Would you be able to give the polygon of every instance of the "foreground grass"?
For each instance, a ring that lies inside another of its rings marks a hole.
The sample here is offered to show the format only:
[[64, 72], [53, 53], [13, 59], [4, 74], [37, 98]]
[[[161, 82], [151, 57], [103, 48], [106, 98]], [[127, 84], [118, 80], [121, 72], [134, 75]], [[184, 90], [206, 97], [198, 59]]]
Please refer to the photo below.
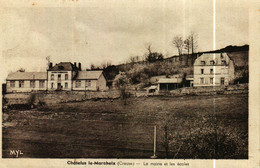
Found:
[[248, 156], [248, 95], [218, 95], [216, 96], [161, 97], [137, 98], [128, 98], [126, 106], [122, 100], [89, 101], [74, 103], [67, 103], [51, 105], [32, 110], [23, 111], [13, 110], [4, 113], [6, 116], [3, 123], [8, 125], [3, 128], [3, 157], [10, 157], [7, 152], [11, 149], [20, 149], [24, 152], [24, 157], [65, 157], [128, 158], [149, 158], [153, 152], [153, 125], [157, 126], [158, 157], [163, 158], [194, 158], [209, 159], [213, 158], [246, 159]]

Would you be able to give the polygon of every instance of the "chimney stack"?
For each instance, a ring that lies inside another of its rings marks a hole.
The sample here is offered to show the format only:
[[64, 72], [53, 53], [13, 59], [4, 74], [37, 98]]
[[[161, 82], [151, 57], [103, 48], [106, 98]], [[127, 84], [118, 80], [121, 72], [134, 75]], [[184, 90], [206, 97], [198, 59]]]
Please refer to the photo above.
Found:
[[49, 64], [49, 69], [52, 68], [53, 64], [51, 61]]
[[78, 68], [81, 72], [81, 63], [79, 61], [78, 66]]
[[76, 65], [76, 62], [74, 62], [74, 67], [78, 67]]

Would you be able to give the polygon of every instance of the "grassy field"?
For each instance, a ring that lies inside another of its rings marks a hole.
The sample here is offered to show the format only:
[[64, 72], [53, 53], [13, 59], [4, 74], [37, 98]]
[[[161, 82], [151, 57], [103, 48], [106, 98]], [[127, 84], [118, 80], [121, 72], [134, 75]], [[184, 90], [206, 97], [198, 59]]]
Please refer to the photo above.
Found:
[[166, 97], [128, 98], [125, 106], [123, 100], [86, 101], [84, 102], [66, 103], [46, 106], [30, 110], [12, 110], [4, 111], [3, 116], [3, 157], [10, 157], [10, 150], [21, 150], [23, 154], [21, 157], [44, 158], [149, 158], [153, 153], [153, 126], [157, 125], [157, 154], [159, 158], [197, 158], [206, 159], [215, 158], [248, 159], [248, 95], [226, 95], [206, 96]]

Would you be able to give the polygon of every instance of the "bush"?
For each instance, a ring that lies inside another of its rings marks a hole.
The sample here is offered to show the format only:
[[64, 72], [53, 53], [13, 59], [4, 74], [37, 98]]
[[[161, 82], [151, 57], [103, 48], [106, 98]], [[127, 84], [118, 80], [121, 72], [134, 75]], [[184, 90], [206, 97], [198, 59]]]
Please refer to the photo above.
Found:
[[32, 93], [32, 95], [31, 93], [28, 99], [27, 104], [32, 107], [33, 106], [34, 106], [36, 99], [36, 93]]

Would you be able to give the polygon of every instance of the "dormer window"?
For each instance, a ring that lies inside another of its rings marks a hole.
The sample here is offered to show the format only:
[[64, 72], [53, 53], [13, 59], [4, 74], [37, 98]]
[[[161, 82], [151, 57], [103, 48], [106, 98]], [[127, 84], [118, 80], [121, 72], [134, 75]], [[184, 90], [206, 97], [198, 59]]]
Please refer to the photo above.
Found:
[[201, 61], [201, 65], [205, 65], [205, 61]]
[[210, 65], [215, 65], [215, 61], [213, 60], [211, 60], [210, 63]]
[[58, 66], [59, 71], [60, 70], [64, 70], [64, 67], [62, 66]]
[[226, 66], [227, 64], [225, 60], [223, 60], [221, 61], [221, 65], [222, 65]]

